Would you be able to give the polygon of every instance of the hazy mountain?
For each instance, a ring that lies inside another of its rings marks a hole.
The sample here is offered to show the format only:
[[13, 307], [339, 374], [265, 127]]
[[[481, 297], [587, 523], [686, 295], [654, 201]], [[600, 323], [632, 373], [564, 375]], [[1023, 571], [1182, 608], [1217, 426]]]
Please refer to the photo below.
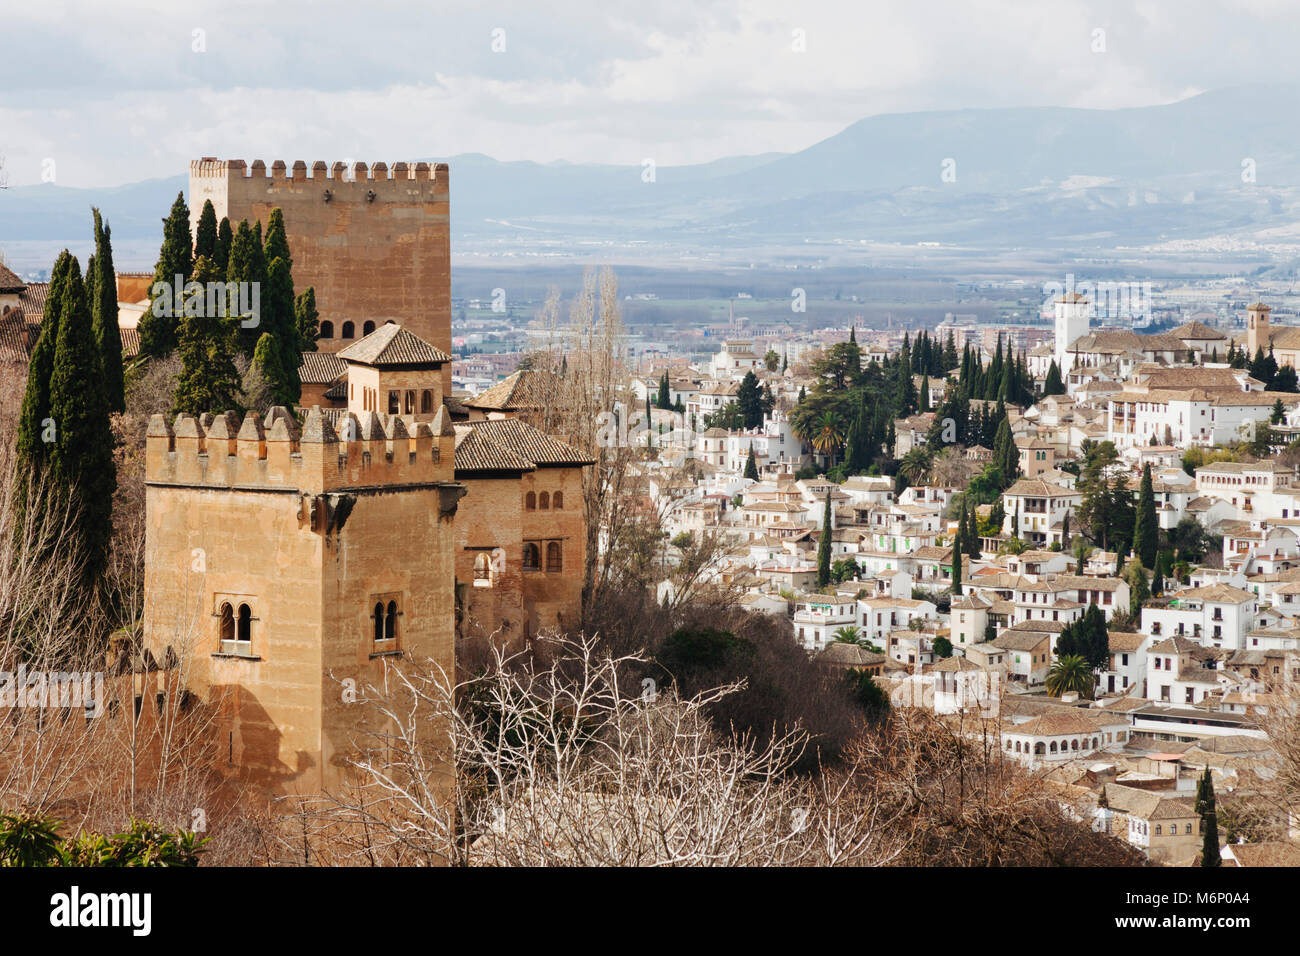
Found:
[[[451, 157], [453, 233], [460, 240], [541, 236], [562, 241], [589, 238], [701, 241], [727, 246], [832, 238], [998, 245], [1109, 245], [1293, 227], [1300, 212], [1300, 126], [1292, 120], [1297, 90], [1277, 87], [1245, 87], [1208, 93], [1166, 106], [1111, 111], [1047, 108], [940, 111], [873, 116], [797, 153], [734, 157], [694, 166], [657, 168], [650, 183], [642, 166], [501, 162], [476, 153]], [[159, 238], [160, 220], [187, 179], [182, 175], [108, 189], [74, 189], [47, 184], [0, 191], [0, 243], [88, 235], [90, 205], [104, 209], [118, 239]], [[1244, 161], [1256, 182], [1243, 182]]]

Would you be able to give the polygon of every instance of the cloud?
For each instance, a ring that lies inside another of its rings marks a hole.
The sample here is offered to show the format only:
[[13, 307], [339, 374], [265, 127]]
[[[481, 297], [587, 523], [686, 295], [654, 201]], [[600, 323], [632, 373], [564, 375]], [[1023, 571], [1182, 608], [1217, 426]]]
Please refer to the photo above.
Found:
[[7, 14], [6, 82], [0, 97], [0, 144], [12, 185], [40, 181], [43, 161], [53, 158], [63, 185], [105, 185], [179, 173], [193, 156], [385, 160], [479, 152], [501, 158], [637, 164], [649, 155], [662, 165], [707, 161], [720, 156], [801, 149], [867, 115], [910, 110], [1045, 105], [1115, 108], [1169, 102], [1198, 91], [1247, 82], [1300, 80], [1292, 52], [1300, 40], [1300, 23], [1283, 0], [1062, 1], [1049, 4], [979, 0], [902, 5], [685, 0], [484, 4], [462, 0], [415, 7], [390, 0], [266, 4], [237, 0], [180, 10], [165, 0], [121, 0], [115, 4], [29, 4]]

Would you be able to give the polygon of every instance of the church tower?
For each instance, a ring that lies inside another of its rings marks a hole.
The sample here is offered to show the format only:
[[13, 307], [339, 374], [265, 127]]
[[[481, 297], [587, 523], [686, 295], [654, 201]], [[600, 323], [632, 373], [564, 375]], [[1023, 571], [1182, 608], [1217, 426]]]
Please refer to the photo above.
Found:
[[1260, 301], [1248, 307], [1247, 330], [1247, 338], [1248, 358], [1253, 359], [1258, 349], [1268, 353], [1271, 341], [1271, 336], [1269, 315], [1271, 308]]
[[1067, 360], [1067, 349], [1074, 341], [1088, 333], [1090, 322], [1091, 306], [1087, 297], [1075, 292], [1069, 292], [1055, 299], [1055, 360], [1063, 377], [1070, 369]]

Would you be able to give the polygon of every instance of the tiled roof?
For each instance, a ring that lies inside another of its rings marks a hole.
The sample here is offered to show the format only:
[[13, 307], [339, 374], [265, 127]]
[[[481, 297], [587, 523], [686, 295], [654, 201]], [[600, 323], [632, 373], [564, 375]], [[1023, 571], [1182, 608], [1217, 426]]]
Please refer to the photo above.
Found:
[[302, 384], [331, 384], [347, 373], [347, 363], [336, 354], [316, 351], [302, 353], [302, 364], [298, 373]]
[[455, 469], [457, 473], [484, 471], [509, 471], [522, 472], [534, 470], [533, 463], [514, 453], [507, 447], [492, 440], [487, 434], [467, 425], [456, 425], [455, 430]]
[[1168, 334], [1182, 340], [1226, 340], [1226, 335], [1198, 321], [1190, 321], [1169, 331]]
[[19, 292], [23, 290], [25, 286], [24, 282], [4, 264], [0, 262], [0, 292]]
[[549, 394], [554, 383], [549, 373], [533, 370], [520, 370], [513, 373], [501, 382], [470, 398], [464, 399], [464, 404], [470, 408], [505, 411], [543, 408], [548, 404]]
[[28, 327], [20, 310], [14, 309], [0, 317], [0, 362], [8, 364], [20, 363], [25, 365], [29, 362], [31, 349]]
[[20, 296], [20, 302], [23, 309], [27, 314], [28, 321], [39, 323], [43, 317], [44, 308], [49, 286], [49, 282], [29, 283]]
[[506, 448], [519, 457], [536, 466], [580, 466], [592, 464], [593, 460], [576, 449], [549, 436], [537, 429], [517, 419], [503, 419], [466, 423], [470, 427], [481, 432], [493, 442]]
[[451, 357], [394, 322], [380, 327], [367, 336], [336, 354], [343, 360], [371, 366], [389, 366], [443, 364], [451, 361]]

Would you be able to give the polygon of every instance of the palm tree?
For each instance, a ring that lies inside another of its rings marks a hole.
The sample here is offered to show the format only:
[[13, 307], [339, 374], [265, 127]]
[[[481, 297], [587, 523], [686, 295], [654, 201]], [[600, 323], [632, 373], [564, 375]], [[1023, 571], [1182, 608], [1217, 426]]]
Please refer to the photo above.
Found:
[[904, 455], [899, 464], [899, 472], [909, 485], [923, 485], [928, 481], [933, 462], [933, 456], [929, 449], [922, 446], [911, 449]]
[[856, 625], [845, 625], [836, 630], [833, 634], [834, 641], [839, 642], [855, 644], [861, 644], [862, 640], [861, 629]]
[[811, 442], [814, 448], [833, 462], [835, 452], [843, 445], [845, 438], [843, 423], [839, 416], [831, 411], [826, 411], [816, 422], [811, 438]]
[[1074, 692], [1085, 698], [1091, 698], [1096, 678], [1092, 666], [1082, 655], [1067, 655], [1058, 658], [1049, 670], [1046, 681], [1046, 688], [1049, 694], [1058, 697], [1066, 693]]

